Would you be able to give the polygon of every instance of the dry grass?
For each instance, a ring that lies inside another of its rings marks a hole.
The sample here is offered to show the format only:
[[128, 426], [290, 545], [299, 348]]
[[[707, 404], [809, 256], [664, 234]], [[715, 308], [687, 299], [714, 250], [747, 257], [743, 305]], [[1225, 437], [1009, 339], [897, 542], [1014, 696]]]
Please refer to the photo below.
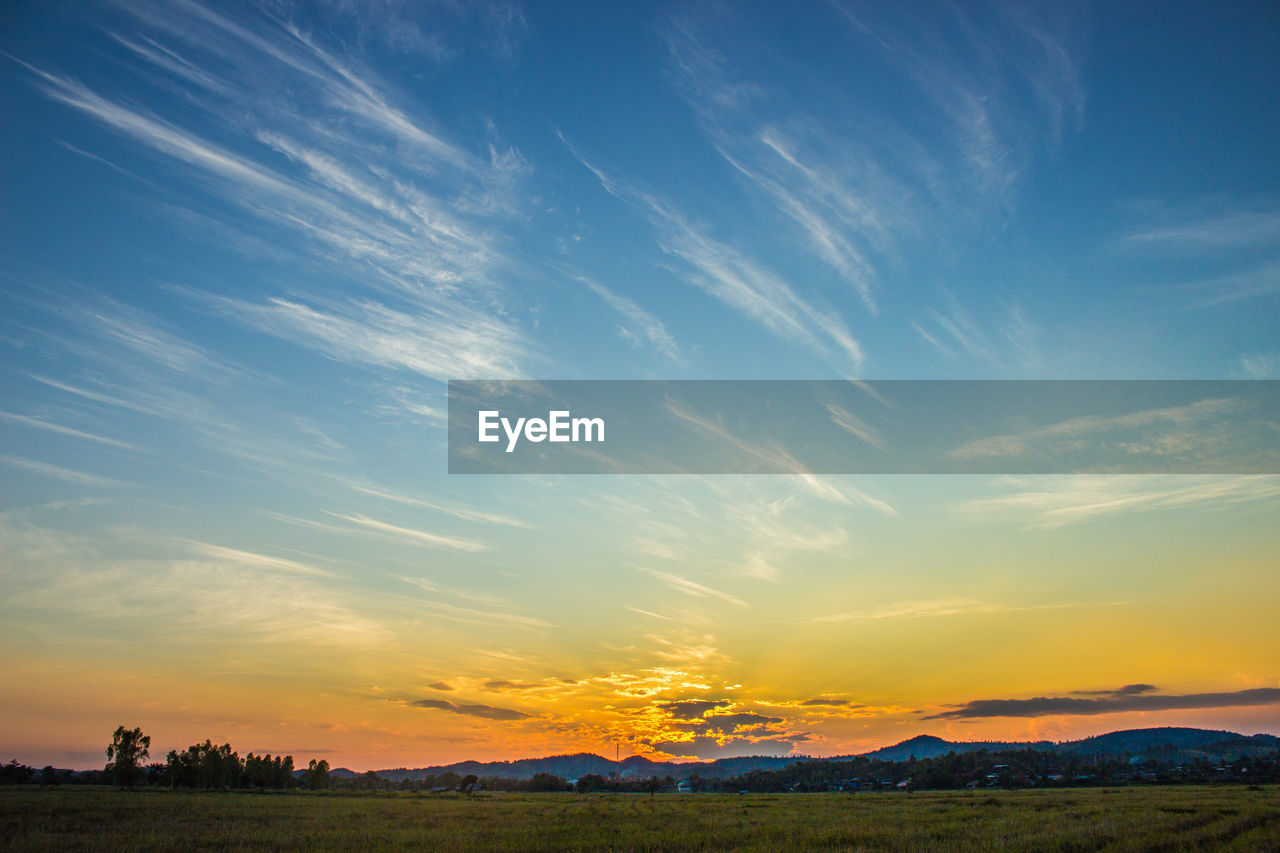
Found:
[[12, 789], [0, 791], [0, 850], [51, 851], [537, 850], [542, 851], [593, 850], [639, 851], [833, 849], [847, 850], [1044, 851], [1170, 851], [1193, 850], [1280, 851], [1280, 792], [1273, 786], [1261, 789], [1188, 787], [981, 792], [917, 792], [913, 794], [663, 795], [481, 794], [469, 799], [456, 795], [378, 794], [126, 792], [68, 787], [60, 790]]

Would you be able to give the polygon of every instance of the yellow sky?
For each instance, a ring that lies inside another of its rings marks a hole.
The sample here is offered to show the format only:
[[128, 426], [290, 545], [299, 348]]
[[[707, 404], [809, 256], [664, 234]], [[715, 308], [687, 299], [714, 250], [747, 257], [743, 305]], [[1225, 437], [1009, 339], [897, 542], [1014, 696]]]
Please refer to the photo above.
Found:
[[[1067, 739], [1124, 727], [1182, 724], [1276, 732], [1275, 705], [1236, 707], [1229, 696], [1212, 707], [1077, 715], [930, 717], [979, 700], [1083, 696], [1146, 683], [1150, 695], [1224, 694], [1276, 686], [1280, 643], [1271, 627], [1280, 590], [1273, 504], [1250, 479], [1222, 480], [1243, 494], [1239, 501], [1133, 509], [1161, 495], [1206, 485], [1206, 478], [1115, 478], [1107, 503], [1127, 507], [1086, 512], [1079, 492], [1100, 488], [1069, 477], [1018, 484], [977, 478], [832, 479], [832, 493], [789, 478], [596, 481], [581, 489], [582, 536], [566, 538], [534, 515], [525, 526], [500, 525], [483, 552], [441, 551], [378, 529], [361, 560], [320, 559], [319, 549], [173, 540], [139, 527], [70, 533], [33, 511], [7, 513], [3, 524], [10, 582], [4, 631], [3, 690], [14, 757], [41, 764], [93, 767], [116, 724], [139, 725], [153, 737], [154, 757], [208, 737], [246, 752], [286, 752], [363, 770], [586, 751], [686, 758], [749, 753], [836, 755], [864, 751], [926, 732], [954, 739]], [[1071, 505], [1081, 517], [1047, 524], [1043, 509]], [[999, 520], [981, 517], [994, 491], [1004, 501]], [[1020, 496], [1030, 507], [1011, 511], [1008, 499]]]

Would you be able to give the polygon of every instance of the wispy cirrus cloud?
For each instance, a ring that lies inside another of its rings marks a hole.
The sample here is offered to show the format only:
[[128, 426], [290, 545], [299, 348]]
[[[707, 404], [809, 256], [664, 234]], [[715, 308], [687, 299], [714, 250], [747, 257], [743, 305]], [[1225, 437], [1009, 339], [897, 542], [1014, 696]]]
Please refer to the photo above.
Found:
[[[1066, 129], [1080, 124], [1085, 96], [1070, 43], [1069, 17], [1029, 7], [974, 10], [941, 3], [922, 16], [851, 2], [831, 5], [832, 27], [845, 30], [863, 58], [891, 85], [920, 93], [913, 114], [920, 120], [910, 127], [858, 87], [839, 86], [817, 75], [806, 75], [804, 61], [778, 53], [776, 45], [755, 34], [729, 9], [710, 15], [687, 11], [671, 16], [663, 30], [674, 89], [687, 101], [708, 141], [750, 191], [763, 197], [803, 239], [811, 253], [849, 285], [872, 314], [877, 313], [885, 269], [893, 267], [909, 240], [957, 233], [956, 222], [972, 226], [976, 207], [1008, 208], [1037, 147], [1057, 144]], [[771, 70], [793, 82], [786, 91], [769, 82]]]
[[525, 336], [483, 311], [459, 305], [402, 312], [371, 300], [356, 302], [329, 302], [323, 305], [307, 304], [295, 298], [273, 297], [262, 303], [223, 297], [207, 297], [209, 301], [228, 316], [244, 324], [295, 342], [338, 360], [379, 367], [400, 368], [436, 379], [505, 376], [516, 374], [520, 363], [530, 352]]
[[392, 636], [379, 621], [362, 611], [361, 595], [338, 595], [324, 586], [330, 573], [296, 561], [190, 540], [168, 540], [181, 550], [176, 556], [126, 559], [111, 555], [126, 540], [140, 535], [151, 550], [166, 539], [145, 531], [117, 531], [109, 542], [99, 537], [25, 525], [13, 525], [0, 517], [0, 533], [6, 541], [6, 594], [12, 606], [9, 617], [38, 623], [42, 630], [97, 644], [110, 631], [123, 642], [147, 642], [153, 651], [181, 647], [184, 667], [203, 659], [216, 670], [250, 647], [258, 666], [294, 655], [298, 649], [359, 649], [366, 653], [371, 645], [386, 645]]
[[34, 373], [27, 375], [34, 381], [69, 396], [86, 410], [85, 416], [101, 420], [104, 407], [120, 418], [133, 415], [167, 422], [178, 431], [181, 439], [228, 456], [245, 466], [279, 476], [296, 474], [299, 468], [332, 461], [335, 450], [331, 442], [317, 441], [314, 428], [295, 417], [278, 418], [268, 427], [260, 422], [261, 412], [252, 412], [253, 419], [245, 418], [243, 408], [233, 412], [219, 406], [204, 395], [157, 379], [143, 384], [137, 376], [123, 377], [116, 383], [96, 375], [81, 385]]
[[638, 189], [606, 173], [562, 137], [574, 156], [593, 173], [607, 192], [632, 206], [649, 220], [660, 247], [665, 254], [683, 263], [683, 272], [689, 282], [761, 324], [779, 337], [801, 343], [825, 355], [838, 355], [850, 368], [861, 366], [864, 357], [861, 347], [832, 308], [804, 297], [781, 276], [745, 253], [712, 236], [708, 227], [693, 221], [671, 203], [655, 195]]
[[179, 540], [194, 553], [207, 559], [227, 563], [252, 569], [265, 569], [289, 573], [318, 576], [333, 577], [333, 573], [302, 562], [254, 552], [190, 540]]
[[698, 432], [712, 437], [761, 462], [763, 472], [787, 474], [813, 495], [827, 502], [850, 505], [863, 505], [888, 515], [896, 515], [896, 511], [887, 503], [835, 478], [821, 476], [812, 473], [784, 447], [775, 441], [764, 443], [745, 439], [731, 431], [721, 422], [697, 411], [680, 401], [667, 399], [667, 410], [675, 420]]
[[1239, 209], [1209, 213], [1196, 217], [1181, 217], [1161, 222], [1153, 222], [1124, 232], [1114, 238], [1113, 245], [1121, 251], [1187, 254], [1201, 254], [1207, 251], [1215, 252], [1280, 246], [1280, 212], [1274, 209]]
[[[1041, 132], [1055, 145], [1066, 130], [1082, 122], [1085, 99], [1078, 63], [1070, 47], [1072, 24], [1068, 12], [1025, 4], [985, 10], [938, 3], [929, 14], [907, 15], [900, 9], [849, 1], [835, 6], [859, 42], [872, 47], [934, 106], [934, 115], [929, 118], [945, 129], [944, 134], [975, 188], [1004, 200], [1030, 158], [1031, 140]], [[1038, 121], [1028, 121], [1024, 115], [1032, 105], [1039, 108]]]
[[1199, 307], [1223, 305], [1261, 298], [1273, 297], [1280, 293], [1280, 261], [1264, 263], [1241, 272], [1218, 275], [1182, 285], [1185, 289], [1203, 294], [1194, 304]]
[[[1280, 292], [1280, 208], [1273, 199], [1209, 199], [1177, 206], [1148, 201], [1131, 203], [1139, 222], [1120, 232], [1107, 243], [1111, 252], [1131, 257], [1175, 262], [1162, 276], [1161, 287], [1179, 290], [1192, 298], [1191, 307], [1228, 306], [1243, 301], [1273, 297]], [[1194, 258], [1196, 273], [1188, 274], [1186, 260]]]
[[693, 597], [715, 599], [739, 607], [745, 608], [749, 605], [738, 597], [702, 584], [676, 574], [637, 566], [637, 570], [680, 592]]
[[[488, 607], [483, 609], [452, 604], [435, 599], [413, 598], [415, 608], [424, 608], [431, 611], [434, 616], [463, 624], [525, 629], [542, 629], [557, 627], [552, 623], [540, 618], [513, 611], [511, 605], [489, 598], [479, 600]], [[454, 590], [441, 590], [436, 584], [416, 578], [398, 577], [400, 581], [434, 595], [444, 593], [451, 594], [459, 598], [475, 600], [479, 597]]]
[[973, 700], [955, 708], [928, 715], [922, 719], [976, 719], [996, 717], [1032, 718], [1046, 716], [1088, 716], [1113, 713], [1158, 711], [1188, 709], [1207, 709], [1280, 705], [1280, 687], [1255, 688], [1235, 691], [1186, 694], [1156, 694], [1152, 685], [1129, 685], [1143, 689], [1122, 689], [1094, 698], [1080, 698], [1073, 696], [1039, 697], [1027, 699], [993, 699]]
[[619, 335], [637, 345], [647, 344], [669, 361], [676, 364], [683, 364], [683, 357], [677, 344], [662, 321], [629, 298], [605, 286], [592, 278], [581, 275], [571, 276], [597, 296], [623, 319], [617, 330]]
[[0, 463], [49, 477], [88, 486], [113, 487], [133, 485], [117, 479], [95, 475], [31, 459], [0, 453]]
[[528, 529], [533, 529], [533, 525], [520, 520], [496, 513], [480, 510], [468, 505], [428, 501], [364, 483], [356, 482], [348, 482], [349, 487], [356, 492], [396, 503], [425, 508], [446, 514], [467, 521]]
[[1272, 501], [1280, 496], [1280, 477], [1269, 475], [1214, 477], [1198, 475], [1079, 475], [1075, 476], [1015, 477], [999, 478], [996, 482], [1010, 493], [963, 502], [953, 509], [958, 515], [977, 521], [994, 521], [1020, 523], [1033, 528], [1053, 529], [1117, 514], [1182, 509], [1194, 507], [1211, 508]]
[[994, 365], [1026, 369], [1039, 367], [1043, 364], [1039, 346], [1041, 331], [1021, 304], [1010, 302], [996, 306], [981, 319], [950, 292], [943, 292], [940, 308], [930, 308], [924, 317], [909, 322], [916, 334], [949, 362], [966, 358]]
[[1241, 370], [1245, 377], [1251, 379], [1273, 379], [1280, 378], [1280, 353], [1256, 353], [1241, 356], [1240, 363]]
[[[1233, 398], [1207, 398], [1186, 405], [1149, 409], [1117, 416], [1085, 415], [1018, 433], [1012, 433], [971, 441], [948, 452], [950, 458], [965, 459], [991, 457], [1021, 457], [1029, 453], [1052, 454], [1076, 447], [1083, 441], [1099, 434], [1121, 431], [1178, 428], [1197, 431], [1191, 438], [1200, 443], [1204, 442], [1204, 425], [1228, 414], [1238, 413], [1244, 405], [1241, 400]], [[1158, 443], [1159, 439], [1177, 438], [1166, 433], [1156, 436], [1149, 436], [1144, 440]], [[1140, 449], [1135, 441], [1134, 452]]]
[[[843, 167], [855, 165], [855, 158], [834, 163], [831, 156], [839, 149], [816, 121], [792, 115], [777, 116], [767, 88], [749, 78], [688, 16], [671, 20], [664, 31], [671, 71], [678, 91], [693, 108], [709, 141], [724, 160], [756, 190], [769, 198], [806, 239], [811, 250], [851, 286], [868, 309], [875, 312], [875, 270], [868, 253], [890, 249], [893, 242], [892, 227], [905, 222], [900, 203], [878, 206], [865, 184], [875, 184], [883, 202], [893, 195], [893, 182], [882, 175], [872, 177], [873, 169], [857, 169], [850, 175]], [[796, 128], [806, 137], [802, 143]]]
[[869, 609], [814, 617], [804, 621], [811, 623], [835, 623], [977, 615], [999, 614], [1031, 611], [1103, 606], [1116, 606], [1117, 602], [1092, 603], [1066, 602], [1026, 605], [987, 602], [965, 598], [933, 599], [896, 602]]
[[[423, 113], [398, 107], [378, 80], [288, 21], [261, 14], [253, 27], [193, 0], [176, 5], [141, 3], [128, 7], [141, 26], [127, 37], [108, 32], [152, 83], [199, 94], [193, 112], [154, 113], [66, 75], [26, 66], [46, 96], [110, 128], [147, 151], [184, 165], [183, 179], [232, 206], [219, 225], [259, 237], [264, 226], [291, 239], [274, 241], [295, 256], [317, 260], [359, 283], [339, 298], [319, 288], [257, 301], [228, 298], [220, 306], [235, 321], [317, 350], [330, 358], [376, 367], [401, 367], [436, 378], [460, 375], [512, 375], [530, 352], [529, 342], [500, 306], [499, 270], [511, 265], [503, 253], [501, 219], [511, 211], [513, 187], [528, 167], [520, 153], [494, 140], [465, 147], [431, 128]], [[184, 354], [180, 341], [154, 341], [102, 323], [126, 345], [163, 354], [177, 367]], [[279, 79], [279, 87], [253, 85], [270, 68]]]
[[139, 450], [136, 446], [125, 442], [65, 426], [38, 417], [0, 411], [0, 420], [50, 432], [128, 450]]
[[387, 534], [431, 547], [468, 552], [486, 551], [489, 547], [481, 543], [441, 535], [379, 521], [357, 513], [348, 514], [325, 512], [330, 516], [373, 531]]
[[22, 288], [11, 291], [10, 297], [34, 313], [68, 323], [72, 328], [66, 331], [43, 325], [26, 331], [38, 335], [57, 347], [94, 364], [97, 373], [109, 366], [123, 373], [149, 373], [164, 381], [189, 380], [212, 385], [225, 385], [231, 382], [262, 379], [262, 374], [200, 345], [153, 312], [114, 299], [94, 288], [61, 281], [57, 287], [24, 281]]

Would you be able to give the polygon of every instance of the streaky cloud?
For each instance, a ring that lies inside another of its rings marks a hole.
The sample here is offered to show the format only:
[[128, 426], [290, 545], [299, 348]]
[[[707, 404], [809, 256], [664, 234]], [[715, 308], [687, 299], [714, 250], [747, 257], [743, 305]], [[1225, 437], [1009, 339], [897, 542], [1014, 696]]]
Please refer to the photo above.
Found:
[[606, 287], [590, 277], [579, 275], [571, 276], [596, 295], [625, 321], [618, 329], [620, 335], [636, 343], [646, 342], [665, 358], [675, 364], [683, 364], [684, 360], [679, 348], [661, 320], [628, 298]]
[[533, 715], [520, 711], [479, 704], [472, 704], [456, 703], [445, 700], [435, 699], [408, 700], [406, 704], [416, 708], [443, 710], [461, 715], [501, 721], [512, 721], [532, 718]]
[[1011, 493], [963, 502], [953, 509], [958, 515], [977, 521], [1019, 522], [1033, 528], [1052, 529], [1123, 513], [1234, 505], [1270, 501], [1280, 497], [1280, 476], [1260, 475], [1213, 477], [1198, 475], [1074, 475], [1021, 478], [999, 478], [995, 482]]
[[428, 501], [394, 492], [383, 488], [356, 482], [348, 482], [349, 487], [357, 492], [401, 504], [420, 507], [440, 512], [467, 521], [528, 529], [533, 529], [533, 525], [523, 521], [499, 514], [478, 510], [470, 506], [458, 504], [447, 504]]
[[1002, 614], [1029, 611], [1101, 606], [1116, 606], [1116, 602], [1091, 603], [1067, 602], [1027, 605], [1006, 604], [961, 598], [953, 599], [934, 599], [897, 602], [866, 610], [847, 612], [811, 618], [805, 621], [812, 623], [831, 623], [890, 620], [975, 615]]
[[191, 540], [179, 540], [194, 553], [210, 559], [256, 569], [267, 569], [297, 574], [332, 577], [333, 573], [301, 562], [273, 556]]
[[2, 411], [0, 411], [0, 420], [46, 431], [103, 444], [127, 450], [140, 450], [137, 446], [114, 439], [57, 424], [41, 418]]
[[761, 324], [777, 336], [802, 343], [824, 355], [838, 354], [849, 368], [858, 369], [865, 359], [860, 345], [831, 308], [814, 304], [804, 298], [779, 275], [754, 259], [710, 235], [706, 228], [692, 221], [667, 201], [635, 188], [607, 174], [561, 137], [565, 144], [582, 165], [593, 173], [606, 191], [640, 211], [649, 220], [663, 253], [684, 263], [689, 282]]
[[9, 454], [0, 453], [0, 463], [26, 470], [49, 477], [88, 486], [117, 487], [129, 486], [133, 484], [117, 479], [90, 474], [59, 466]]
[[637, 570], [684, 594], [696, 597], [715, 599], [740, 607], [747, 608], [748, 604], [740, 598], [704, 585], [675, 574], [636, 566]]
[[923, 719], [975, 719], [997, 717], [1087, 716], [1113, 713], [1265, 706], [1280, 705], [1280, 687], [1247, 689], [1238, 691], [1188, 694], [1155, 694], [1145, 690], [1124, 692], [1123, 689], [1108, 696], [1096, 698], [1054, 697], [1039, 697], [1028, 699], [995, 699], [973, 700], [959, 707], [927, 716]]
[[326, 512], [328, 515], [380, 533], [385, 533], [429, 546], [467, 552], [475, 552], [488, 550], [488, 546], [480, 543], [440, 535], [379, 521], [357, 513], [347, 514]]

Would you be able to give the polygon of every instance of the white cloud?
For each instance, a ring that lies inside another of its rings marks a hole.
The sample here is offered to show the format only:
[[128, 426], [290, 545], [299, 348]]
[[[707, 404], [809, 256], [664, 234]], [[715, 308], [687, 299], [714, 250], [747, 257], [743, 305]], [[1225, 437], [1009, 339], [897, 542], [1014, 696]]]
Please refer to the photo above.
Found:
[[293, 299], [274, 297], [262, 304], [212, 295], [206, 299], [244, 324], [299, 343], [340, 361], [376, 366], [405, 369], [436, 379], [487, 378], [516, 375], [521, 361], [530, 352], [524, 336], [483, 311], [458, 304], [423, 309], [414, 313], [400, 312], [378, 302], [334, 303], [318, 308]]
[[691, 221], [671, 204], [653, 195], [636, 189], [608, 175], [588, 160], [566, 141], [574, 156], [595, 175], [606, 191], [636, 208], [650, 220], [660, 247], [667, 255], [684, 263], [688, 281], [761, 324], [781, 338], [801, 343], [824, 355], [838, 357], [847, 369], [860, 367], [864, 359], [861, 347], [832, 308], [806, 300], [777, 273], [735, 248], [710, 236], [705, 227]]
[[572, 276], [599, 297], [613, 310], [623, 318], [624, 322], [619, 328], [619, 334], [636, 343], [646, 343], [668, 360], [680, 365], [684, 362], [679, 348], [661, 320], [638, 305], [631, 299], [621, 295], [588, 277], [576, 275]]
[[132, 484], [116, 479], [94, 475], [31, 459], [0, 453], [0, 463], [19, 468], [50, 477], [89, 486], [120, 487]]
[[813, 623], [830, 623], [908, 619], [968, 615], [1002, 614], [1028, 611], [1072, 608], [1094, 606], [1116, 606], [1115, 601], [1099, 605], [1071, 602], [1030, 605], [1005, 604], [964, 598], [950, 599], [936, 599], [896, 602], [865, 610], [853, 611], [811, 618], [805, 621]]
[[1194, 475], [1079, 475], [1058, 477], [1007, 478], [996, 480], [1010, 493], [964, 502], [955, 507], [956, 514], [975, 521], [1022, 524], [1034, 528], [1050, 529], [1124, 513], [1192, 508], [1227, 507], [1247, 503], [1272, 501], [1280, 496], [1280, 477], [1268, 475], [1213, 477]]
[[216, 561], [253, 569], [266, 569], [298, 574], [331, 577], [333, 573], [296, 561], [202, 542], [187, 540], [180, 540], [196, 554]]
[[637, 570], [652, 577], [675, 590], [690, 596], [720, 600], [738, 607], [748, 607], [747, 603], [733, 595], [712, 588], [672, 573], [636, 566]]
[[411, 528], [395, 525], [369, 518], [360, 514], [345, 514], [326, 512], [326, 514], [368, 529], [406, 539], [432, 547], [468, 552], [487, 551], [488, 546], [477, 542], [439, 535]]
[[64, 426], [39, 418], [0, 411], [0, 420], [18, 424], [59, 434], [129, 450], [139, 450], [136, 446], [125, 442]]

